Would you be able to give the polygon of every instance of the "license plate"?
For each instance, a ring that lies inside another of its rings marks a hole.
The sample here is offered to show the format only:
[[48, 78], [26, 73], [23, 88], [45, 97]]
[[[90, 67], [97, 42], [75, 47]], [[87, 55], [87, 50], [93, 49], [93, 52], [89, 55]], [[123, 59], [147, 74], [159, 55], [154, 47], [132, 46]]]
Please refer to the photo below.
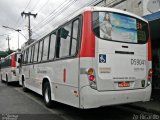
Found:
[[124, 82], [118, 82], [118, 87], [130, 87], [130, 83], [128, 82], [122, 81]]

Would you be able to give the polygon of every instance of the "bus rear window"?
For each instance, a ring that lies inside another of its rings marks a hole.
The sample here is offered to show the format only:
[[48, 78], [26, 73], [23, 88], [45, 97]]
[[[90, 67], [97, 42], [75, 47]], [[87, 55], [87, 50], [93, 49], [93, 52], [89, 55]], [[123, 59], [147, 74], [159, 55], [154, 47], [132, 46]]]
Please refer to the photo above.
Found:
[[139, 19], [122, 14], [115, 13], [109, 12], [93, 12], [92, 20], [93, 30], [96, 36], [102, 39], [109, 40], [111, 40], [121, 42], [133, 43], [142, 44], [147, 42], [148, 38], [148, 23], [145, 22]]

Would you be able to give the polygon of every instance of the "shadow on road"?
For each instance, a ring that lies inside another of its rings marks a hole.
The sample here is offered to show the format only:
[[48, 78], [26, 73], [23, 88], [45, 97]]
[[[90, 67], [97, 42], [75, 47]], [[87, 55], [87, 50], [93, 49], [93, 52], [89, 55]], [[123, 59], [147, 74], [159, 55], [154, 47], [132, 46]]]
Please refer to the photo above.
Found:
[[[18, 84], [20, 83], [16, 81], [17, 82], [12, 82], [8, 83], [8, 85], [8, 86], [13, 87], [22, 87]], [[3, 84], [6, 84], [7, 85], [7, 83], [4, 81], [0, 82]]]

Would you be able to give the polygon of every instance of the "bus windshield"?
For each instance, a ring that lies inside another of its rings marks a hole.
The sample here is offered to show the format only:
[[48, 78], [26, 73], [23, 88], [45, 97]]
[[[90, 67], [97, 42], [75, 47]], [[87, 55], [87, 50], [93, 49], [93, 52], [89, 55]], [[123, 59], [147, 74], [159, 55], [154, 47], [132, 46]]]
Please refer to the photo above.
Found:
[[134, 43], [139, 44], [143, 44], [147, 42], [148, 38], [148, 23], [145, 22], [141, 20], [127, 15], [111, 12], [93, 12], [92, 19], [93, 30], [96, 36], [102, 39], [106, 40], [110, 40], [119, 42]]

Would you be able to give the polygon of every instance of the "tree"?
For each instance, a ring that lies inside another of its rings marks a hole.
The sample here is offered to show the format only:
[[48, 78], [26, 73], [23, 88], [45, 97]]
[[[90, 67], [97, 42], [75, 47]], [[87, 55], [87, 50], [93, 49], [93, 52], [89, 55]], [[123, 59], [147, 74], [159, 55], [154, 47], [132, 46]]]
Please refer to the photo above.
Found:
[[6, 57], [8, 55], [14, 52], [13, 50], [8, 50], [10, 51], [0, 51], [0, 58]]

